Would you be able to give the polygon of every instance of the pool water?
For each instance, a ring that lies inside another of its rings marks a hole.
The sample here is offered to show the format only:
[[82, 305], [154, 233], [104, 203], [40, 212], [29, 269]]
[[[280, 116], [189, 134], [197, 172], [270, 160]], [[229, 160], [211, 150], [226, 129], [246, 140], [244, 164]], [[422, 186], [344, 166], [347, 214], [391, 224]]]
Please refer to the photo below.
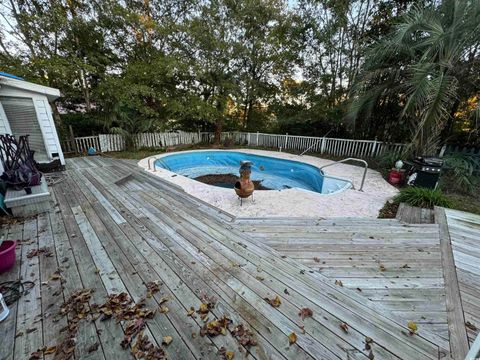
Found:
[[[283, 159], [247, 153], [228, 151], [197, 151], [191, 152], [178, 153], [161, 157], [155, 161], [156, 167], [165, 169], [193, 179], [203, 175], [218, 174], [231, 174], [239, 176], [240, 161], [246, 160], [253, 162], [251, 180], [260, 181], [262, 186], [269, 189], [280, 190], [292, 188], [298, 188], [325, 194], [338, 192], [348, 188], [352, 185], [348, 180], [324, 175], [317, 167], [302, 162]], [[226, 186], [219, 183], [220, 187]]]

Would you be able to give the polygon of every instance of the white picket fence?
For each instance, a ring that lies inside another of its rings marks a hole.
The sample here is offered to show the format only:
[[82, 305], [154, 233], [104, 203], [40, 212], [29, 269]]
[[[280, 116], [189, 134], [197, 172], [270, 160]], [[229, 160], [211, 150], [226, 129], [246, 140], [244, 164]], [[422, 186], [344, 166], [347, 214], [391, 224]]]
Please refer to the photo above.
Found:
[[291, 150], [295, 150], [301, 152], [306, 150], [317, 153], [338, 156], [375, 157], [388, 152], [390, 153], [401, 154], [407, 145], [398, 143], [389, 143], [373, 140], [362, 140], [301, 136], [284, 134], [286, 135], [261, 133], [226, 133], [226, 136], [231, 136], [239, 143], [244, 143], [249, 146], [255, 146]]
[[[399, 154], [406, 148], [406, 144], [389, 143], [373, 140], [360, 140], [302, 136], [283, 134], [277, 134], [238, 132], [225, 132], [220, 135], [222, 142], [229, 142], [233, 144], [289, 150], [314, 152], [337, 156], [351, 156], [363, 158], [368, 157], [375, 157], [388, 152]], [[161, 148], [201, 143], [212, 143], [215, 136], [213, 132], [180, 132], [150, 133], [135, 134], [133, 141], [135, 148]], [[101, 152], [120, 151], [126, 150], [125, 137], [115, 134], [101, 134], [97, 136], [75, 138], [75, 149], [71, 146], [71, 141], [62, 142], [63, 152], [74, 152], [85, 153], [90, 146]]]

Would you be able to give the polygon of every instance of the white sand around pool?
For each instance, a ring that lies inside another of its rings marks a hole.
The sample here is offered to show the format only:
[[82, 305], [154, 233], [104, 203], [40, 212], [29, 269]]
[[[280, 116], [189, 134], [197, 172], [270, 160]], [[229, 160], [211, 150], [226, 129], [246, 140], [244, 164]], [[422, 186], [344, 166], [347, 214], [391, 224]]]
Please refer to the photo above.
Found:
[[[153, 174], [180, 186], [185, 192], [194, 196], [237, 217], [268, 217], [272, 216], [307, 217], [363, 217], [376, 218], [380, 210], [386, 202], [398, 193], [397, 189], [384, 180], [379, 172], [368, 169], [363, 191], [349, 189], [337, 194], [321, 194], [294, 188], [282, 190], [255, 191], [254, 195], [255, 201], [244, 199], [242, 207], [233, 189], [228, 189], [207, 185], [164, 169], [158, 169], [154, 172], [148, 170], [148, 158], [140, 160], [138, 165]], [[333, 161], [324, 159], [305, 155], [301, 156], [279, 152], [247, 149], [218, 150], [221, 151], [236, 151], [305, 162], [320, 167]], [[343, 164], [337, 164], [324, 170], [324, 174], [351, 179], [358, 190], [363, 174], [363, 167]], [[174, 153], [167, 153], [156, 156], [157, 159]], [[184, 151], [183, 153], [194, 152], [203, 150]]]

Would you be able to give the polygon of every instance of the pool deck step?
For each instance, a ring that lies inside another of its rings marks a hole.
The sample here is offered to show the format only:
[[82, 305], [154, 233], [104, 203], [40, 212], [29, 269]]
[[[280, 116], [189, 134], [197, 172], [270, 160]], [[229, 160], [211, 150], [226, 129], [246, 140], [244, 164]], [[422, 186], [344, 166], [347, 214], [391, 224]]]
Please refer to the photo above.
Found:
[[396, 217], [399, 220], [406, 223], [426, 224], [430, 224], [435, 222], [434, 214], [434, 210], [417, 207], [414, 207], [404, 203], [401, 203], [399, 206]]

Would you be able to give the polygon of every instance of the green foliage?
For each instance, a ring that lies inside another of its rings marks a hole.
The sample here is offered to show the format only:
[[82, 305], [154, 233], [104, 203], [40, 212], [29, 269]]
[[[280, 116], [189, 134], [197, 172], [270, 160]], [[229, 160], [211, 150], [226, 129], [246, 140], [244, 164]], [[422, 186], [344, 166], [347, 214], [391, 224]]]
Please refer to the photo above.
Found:
[[[478, 91], [478, 81], [471, 79], [472, 74], [478, 71], [477, 50], [480, 44], [480, 3], [476, 1], [451, 0], [423, 7], [415, 7], [403, 16], [390, 34], [373, 45], [367, 55], [364, 67], [355, 87], [350, 116], [357, 119], [361, 115], [368, 117], [382, 107], [389, 107], [392, 103], [401, 105], [398, 118], [406, 124], [410, 124], [411, 138], [416, 153], [420, 155], [432, 155], [437, 152], [443, 129], [452, 121], [459, 105], [460, 100], [466, 101], [470, 96]], [[391, 117], [389, 121], [395, 121], [395, 117]]]
[[394, 199], [396, 203], [401, 203], [403, 202], [413, 206], [432, 209], [434, 206], [447, 207], [451, 207], [452, 205], [451, 201], [438, 189], [430, 189], [418, 187], [409, 187], [402, 190]]
[[449, 191], [455, 191], [463, 193], [469, 193], [473, 192], [479, 182], [478, 178], [478, 174], [475, 174], [475, 170], [480, 168], [480, 156], [460, 153], [453, 153], [445, 156], [444, 172], [441, 179], [441, 187]]
[[[61, 90], [62, 96], [53, 106], [56, 121], [59, 125], [76, 113], [84, 124], [79, 130], [90, 128], [91, 118], [116, 132], [181, 129], [197, 131], [247, 130], [321, 136], [330, 131], [330, 136], [364, 138], [400, 142], [415, 138], [423, 148], [435, 142], [445, 121], [449, 122], [457, 106], [464, 122], [446, 128], [461, 132], [471, 118], [471, 103], [466, 108], [463, 103], [466, 98], [475, 100], [479, 90], [478, 33], [478, 2], [413, 0], [300, 0], [296, 1], [278, 0], [234, 1], [230, 0], [96, 1], [23, 1], [0, 2], [0, 69]], [[356, 119], [346, 117], [350, 94], [354, 94], [357, 106], [350, 107]], [[478, 122], [469, 121], [468, 128], [476, 127]]]
[[95, 115], [91, 113], [69, 113], [62, 115], [62, 126], [56, 128], [59, 132], [59, 136], [63, 138], [70, 138], [69, 126], [71, 126], [75, 136], [83, 137], [81, 136], [91, 136], [99, 133], [100, 132], [104, 131], [103, 125], [99, 122]]
[[393, 152], [388, 152], [388, 151], [383, 153], [377, 157], [373, 159], [372, 159], [375, 163], [376, 164], [375, 168], [382, 169], [385, 173], [393, 168], [396, 162], [396, 161], [404, 159], [402, 157], [397, 154]]

